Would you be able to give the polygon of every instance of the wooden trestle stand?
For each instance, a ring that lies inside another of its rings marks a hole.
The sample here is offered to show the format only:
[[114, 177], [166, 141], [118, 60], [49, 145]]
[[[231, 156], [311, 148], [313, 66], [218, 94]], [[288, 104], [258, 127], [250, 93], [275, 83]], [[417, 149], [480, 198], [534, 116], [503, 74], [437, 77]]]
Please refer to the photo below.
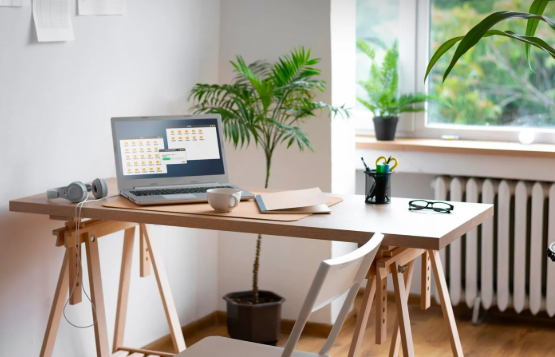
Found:
[[357, 317], [355, 330], [348, 357], [358, 357], [373, 301], [375, 301], [376, 317], [376, 344], [382, 344], [386, 342], [387, 320], [387, 275], [392, 274], [396, 301], [397, 317], [394, 327], [389, 356], [395, 357], [399, 355], [400, 345], [402, 345], [403, 357], [415, 357], [408, 308], [408, 299], [414, 267], [414, 261], [417, 257], [422, 256], [421, 273], [421, 309], [425, 310], [430, 307], [431, 269], [433, 269], [440, 302], [444, 318], [448, 330], [453, 356], [462, 357], [463, 353], [443, 271], [439, 251], [410, 248], [404, 248], [382, 245], [370, 269], [361, 307]]
[[[98, 357], [123, 357], [136, 353], [146, 357], [160, 357], [172, 356], [184, 350], [186, 346], [161, 255], [145, 224], [98, 220], [79, 222], [79, 238], [76, 231], [76, 220], [72, 218], [67, 220], [64, 227], [54, 230], [53, 233], [56, 237], [56, 246], [65, 248], [65, 253], [40, 354], [41, 357], [51, 357], [63, 310], [69, 291], [75, 286], [74, 290], [69, 303], [74, 306], [82, 301], [82, 271], [78, 257], [81, 257], [81, 244], [85, 243], [91, 298], [95, 320], [94, 328], [97, 354]], [[144, 350], [137, 348], [125, 347], [123, 344], [129, 295], [130, 279], [135, 232], [137, 225], [140, 231], [140, 277], [150, 276], [152, 266], [154, 271], [172, 338], [175, 353]], [[112, 352], [110, 352], [109, 347], [98, 247], [99, 238], [122, 230], [125, 230], [117, 306], [116, 319]]]

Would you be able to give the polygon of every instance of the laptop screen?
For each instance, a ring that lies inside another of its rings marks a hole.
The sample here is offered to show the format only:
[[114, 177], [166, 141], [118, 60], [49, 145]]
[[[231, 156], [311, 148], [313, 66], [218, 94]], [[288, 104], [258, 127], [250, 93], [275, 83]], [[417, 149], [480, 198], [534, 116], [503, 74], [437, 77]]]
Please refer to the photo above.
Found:
[[117, 147], [116, 160], [120, 160], [120, 167], [122, 171], [121, 179], [140, 179], [219, 175], [225, 174], [219, 129], [216, 118], [212, 119], [173, 119], [118, 121], [114, 123], [115, 131], [114, 135]]

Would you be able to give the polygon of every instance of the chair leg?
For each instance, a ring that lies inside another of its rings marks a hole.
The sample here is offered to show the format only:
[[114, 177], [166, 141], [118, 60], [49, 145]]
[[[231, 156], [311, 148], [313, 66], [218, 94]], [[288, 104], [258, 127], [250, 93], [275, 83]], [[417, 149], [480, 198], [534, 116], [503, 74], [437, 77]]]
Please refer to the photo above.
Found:
[[69, 252], [67, 248], [66, 251], [61, 268], [57, 285], [52, 305], [42, 346], [39, 357], [51, 357], [52, 355], [55, 342], [62, 315], [66, 297], [69, 290], [69, 277], [68, 268]]
[[116, 319], [114, 332], [113, 353], [115, 353], [123, 346], [128, 302], [129, 294], [133, 249], [135, 237], [135, 227], [125, 229], [124, 240], [122, 258], [118, 296], [117, 305]]
[[93, 312], [96, 322], [94, 326], [96, 347], [98, 357], [106, 357], [110, 356], [107, 329], [105, 308], [103, 294], [99, 256], [98, 239], [94, 238], [88, 234], [84, 234], [86, 248], [91, 298], [93, 306]]
[[150, 252], [151, 261], [155, 274], [167, 319], [175, 351], [177, 353], [181, 352], [186, 349], [186, 345], [178, 318], [177, 312], [170, 288], [162, 258], [156, 247], [155, 243], [150, 237], [147, 226], [145, 224], [143, 233]]
[[414, 350], [408, 310], [407, 299], [408, 294], [406, 292], [403, 280], [402, 275], [399, 271], [399, 264], [395, 262], [395, 271], [392, 272], [396, 301], [397, 315], [399, 324], [404, 357], [414, 357]]
[[375, 295], [376, 289], [376, 278], [369, 278], [367, 284], [364, 294], [361, 307], [357, 318], [355, 330], [352, 340], [349, 352], [348, 357], [353, 357], [358, 356], [359, 351], [362, 343], [364, 332], [365, 332], [372, 304]]
[[[400, 343], [401, 342], [400, 335], [399, 320], [397, 316], [394, 325], [390, 352], [389, 357], [397, 357], [399, 353]], [[406, 293], [407, 300], [408, 298], [412, 281], [414, 266], [414, 261], [411, 261], [408, 266], [408, 268], [404, 274], [404, 278], [407, 295]]]
[[449, 332], [449, 336], [452, 349], [453, 355], [458, 357], [463, 355], [462, 345], [461, 344], [451, 303], [445, 278], [439, 253], [439, 251], [428, 250], [428, 252], [431, 258], [432, 267], [434, 272], [434, 276], [439, 296], [441, 306], [445, 322]]

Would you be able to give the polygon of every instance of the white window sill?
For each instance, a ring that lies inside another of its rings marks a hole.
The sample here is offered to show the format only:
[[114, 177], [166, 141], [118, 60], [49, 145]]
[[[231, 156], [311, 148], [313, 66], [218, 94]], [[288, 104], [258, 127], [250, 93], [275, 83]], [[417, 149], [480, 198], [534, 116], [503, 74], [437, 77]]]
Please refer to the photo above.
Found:
[[370, 166], [374, 164], [373, 160], [380, 156], [393, 156], [400, 161], [395, 173], [412, 173], [501, 179], [555, 182], [555, 145], [547, 144], [541, 144], [523, 145], [519, 143], [464, 140], [451, 141], [436, 139], [408, 138], [399, 138], [393, 141], [377, 141], [374, 137], [358, 135], [356, 139], [357, 154], [354, 159], [358, 169], [362, 170], [361, 155]]
[[555, 145], [551, 144], [537, 144], [525, 145], [513, 142], [501, 142], [470, 140], [448, 140], [416, 138], [398, 138], [393, 141], [377, 141], [373, 136], [356, 135], [356, 149], [414, 152], [438, 153], [449, 154], [482, 155], [505, 156], [535, 158], [544, 158], [555, 159]]

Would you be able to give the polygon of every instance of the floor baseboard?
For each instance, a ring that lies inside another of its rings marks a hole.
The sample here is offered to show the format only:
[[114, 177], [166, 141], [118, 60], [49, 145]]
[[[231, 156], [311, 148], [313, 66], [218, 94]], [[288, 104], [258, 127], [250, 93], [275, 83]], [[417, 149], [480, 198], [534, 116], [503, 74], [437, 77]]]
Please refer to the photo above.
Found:
[[[182, 327], [182, 332], [186, 340], [200, 331], [208, 329], [217, 326], [225, 326], [227, 323], [227, 314], [223, 311], [215, 311], [189, 324]], [[333, 325], [329, 324], [311, 322], [307, 322], [303, 331], [303, 334], [318, 337], [327, 337], [331, 331]], [[143, 349], [152, 350], [159, 350], [161, 346], [166, 346], [171, 343], [171, 336], [168, 334], [142, 347]], [[292, 330], [296, 320], [282, 319], [281, 326], [281, 332], [288, 335]], [[348, 316], [345, 323], [355, 319], [356, 315], [354, 309]]]
[[[227, 315], [225, 311], [215, 311], [207, 315], [182, 327], [182, 331], [185, 339], [194, 335], [200, 331], [217, 326], [225, 326], [227, 323]], [[302, 334], [318, 337], [322, 337], [327, 338], [333, 326], [332, 324], [328, 324], [311, 322], [307, 322]], [[143, 347], [143, 349], [156, 350], [162, 346], [166, 346], [171, 343], [171, 337], [169, 334], [154, 341]], [[295, 323], [295, 320], [289, 319], [282, 319], [281, 326], [281, 332], [285, 334], [290, 334]], [[420, 304], [420, 295], [409, 295], [409, 304]], [[355, 320], [357, 311], [352, 309], [344, 324], [348, 324], [351, 320]], [[395, 297], [392, 292], [388, 292], [388, 301], [394, 301]], [[361, 296], [365, 293], [363, 288], [357, 294]]]
[[[215, 311], [189, 324], [182, 327], [182, 333], [186, 339], [191, 336], [203, 330], [219, 325], [218, 315], [219, 317], [218, 311]], [[143, 347], [143, 349], [154, 350], [160, 350], [160, 347], [170, 345], [172, 344], [171, 335], [168, 334], [154, 341]]]
[[[331, 331], [333, 324], [317, 323], [308, 321], [303, 330], [303, 334], [318, 337], [327, 337]], [[291, 319], [281, 319], [281, 332], [285, 334], [290, 334], [296, 321]], [[218, 321], [219, 325], [226, 325], [227, 316], [226, 312], [222, 311], [217, 311]], [[348, 323], [351, 319], [355, 319], [356, 315], [354, 309], [347, 317], [345, 323]]]
[[[415, 305], [420, 305], [420, 301], [421, 297], [419, 294], [409, 294], [408, 300], [408, 304], [410, 305], [414, 304]], [[395, 301], [395, 293], [391, 291], [387, 291], [387, 297], [388, 301]], [[366, 288], [361, 288], [357, 294], [357, 297], [361, 297], [364, 295], [365, 289]], [[431, 303], [434, 303], [433, 299]]]

